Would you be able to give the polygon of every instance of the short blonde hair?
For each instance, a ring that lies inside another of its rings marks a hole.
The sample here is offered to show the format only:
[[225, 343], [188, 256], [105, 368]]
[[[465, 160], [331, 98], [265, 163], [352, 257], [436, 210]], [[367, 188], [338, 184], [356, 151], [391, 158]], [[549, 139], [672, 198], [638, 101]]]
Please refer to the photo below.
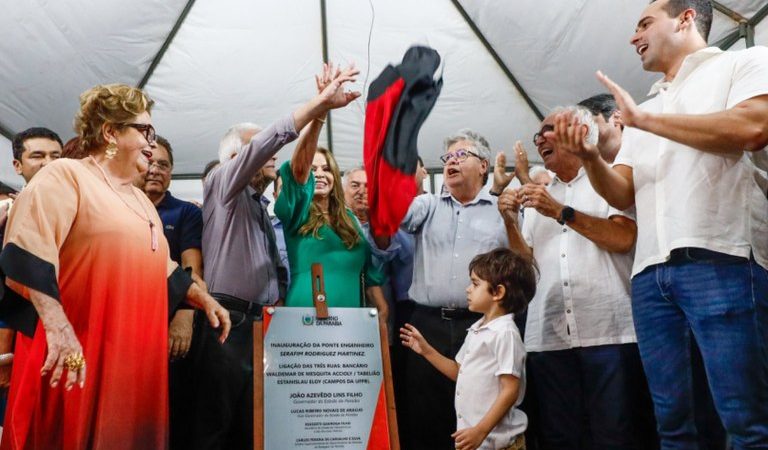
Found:
[[106, 123], [111, 123], [120, 126], [143, 112], [150, 112], [154, 102], [140, 89], [124, 84], [109, 84], [95, 86], [80, 94], [80, 109], [75, 116], [74, 131], [79, 135], [81, 148], [86, 152], [92, 152], [107, 145], [102, 134], [102, 126]]

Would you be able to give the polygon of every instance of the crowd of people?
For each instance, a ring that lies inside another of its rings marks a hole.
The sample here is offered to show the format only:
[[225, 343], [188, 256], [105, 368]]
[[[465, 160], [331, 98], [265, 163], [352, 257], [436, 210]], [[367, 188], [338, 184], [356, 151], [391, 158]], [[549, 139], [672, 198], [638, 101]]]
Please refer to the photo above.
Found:
[[[323, 65], [313, 98], [264, 129], [250, 122], [233, 125], [221, 139], [217, 160], [205, 166], [202, 206], [175, 198], [169, 190], [174, 164], [173, 144], [154, 132], [151, 100], [142, 90], [121, 84], [99, 85], [83, 93], [74, 123], [77, 136], [65, 144], [53, 130], [32, 127], [13, 137], [13, 165], [27, 185], [1, 206], [3, 298], [0, 304], [0, 388], [9, 389], [0, 449], [100, 448], [253, 449], [253, 324], [265, 306], [311, 306], [311, 263], [322, 262], [329, 307], [374, 306], [389, 329], [400, 447], [406, 449], [768, 449], [768, 48], [724, 52], [706, 45], [713, 13], [709, 0], [655, 0], [644, 9], [631, 40], [646, 71], [663, 74], [641, 105], [603, 73], [596, 74], [608, 92], [551, 110], [532, 139], [545, 168], [530, 168], [524, 144], [514, 144], [515, 171], [507, 173], [507, 158], [478, 133], [466, 128], [445, 137], [442, 190], [424, 192], [425, 167], [420, 157], [414, 177], [418, 190], [396, 235], [375, 237], [370, 228], [365, 167], [354, 167], [342, 174], [333, 154], [317, 144], [328, 112], [354, 102], [361, 94], [345, 90], [359, 70]], [[279, 149], [298, 138], [292, 157], [280, 167], [275, 164]], [[264, 195], [273, 184], [274, 199]]]

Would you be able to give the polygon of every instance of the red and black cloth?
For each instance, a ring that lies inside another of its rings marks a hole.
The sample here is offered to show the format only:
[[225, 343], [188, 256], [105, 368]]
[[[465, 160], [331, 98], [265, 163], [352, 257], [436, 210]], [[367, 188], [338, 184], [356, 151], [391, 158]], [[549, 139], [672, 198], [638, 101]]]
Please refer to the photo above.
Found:
[[371, 229], [376, 236], [390, 236], [395, 234], [417, 192], [414, 175], [417, 167], [417, 140], [419, 131], [436, 101], [442, 86], [442, 78], [434, 81], [434, 74], [440, 64], [440, 56], [434, 49], [421, 46], [413, 46], [405, 54], [401, 64], [395, 67], [390, 65], [370, 84], [367, 102], [364, 141], [364, 160], [367, 178]]

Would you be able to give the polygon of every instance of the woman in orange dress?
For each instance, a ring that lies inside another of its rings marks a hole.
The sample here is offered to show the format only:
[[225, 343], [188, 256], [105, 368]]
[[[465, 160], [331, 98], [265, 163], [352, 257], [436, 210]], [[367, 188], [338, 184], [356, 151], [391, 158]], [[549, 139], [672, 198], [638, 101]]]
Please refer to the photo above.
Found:
[[80, 96], [81, 107], [75, 123], [83, 147], [90, 156], [80, 160], [59, 159], [41, 170], [20, 195], [9, 219], [0, 265], [7, 278], [4, 311], [11, 311], [8, 318], [28, 334], [17, 345], [1, 449], [160, 449], [168, 447], [167, 338], [169, 307], [186, 298], [189, 303], [204, 310], [213, 326], [221, 326], [223, 342], [229, 330], [229, 314], [171, 261], [159, 218], [150, 200], [130, 182], [147, 167], [154, 135], [149, 112], [153, 103], [140, 90], [126, 85], [94, 86]]

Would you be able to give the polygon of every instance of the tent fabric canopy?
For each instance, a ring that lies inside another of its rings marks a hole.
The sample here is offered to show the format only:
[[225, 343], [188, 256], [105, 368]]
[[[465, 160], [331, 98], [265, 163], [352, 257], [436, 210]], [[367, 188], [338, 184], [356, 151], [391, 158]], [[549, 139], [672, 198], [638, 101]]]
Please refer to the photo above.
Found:
[[[232, 124], [248, 121], [266, 125], [287, 114], [314, 95], [314, 74], [319, 71], [324, 55], [337, 64], [355, 63], [362, 71], [352, 89], [363, 91], [363, 97], [343, 110], [334, 111], [320, 144], [331, 147], [343, 170], [362, 163], [365, 88], [387, 64], [398, 62], [408, 47], [419, 43], [436, 49], [443, 59], [444, 89], [419, 138], [420, 153], [428, 167], [438, 168], [444, 137], [462, 128], [471, 128], [486, 136], [494, 150], [511, 150], [515, 140], [522, 140], [534, 162], [539, 160], [530, 140], [540, 121], [539, 114], [603, 91], [593, 74], [600, 68], [641, 101], [658, 74], [644, 73], [629, 39], [646, 1], [584, 0], [425, 0], [417, 2], [402, 0], [281, 0], [137, 0], [129, 3], [115, 0], [33, 0], [6, 5], [0, 19], [0, 93], [0, 181], [19, 187], [22, 183], [11, 167], [11, 135], [31, 126], [45, 126], [59, 133], [64, 141], [73, 136], [72, 123], [80, 92], [96, 84], [118, 82], [142, 86], [156, 102], [152, 115], [157, 131], [170, 140], [175, 152], [175, 177], [195, 179], [207, 162], [216, 158], [219, 139]], [[768, 44], [768, 7], [764, 0], [722, 0], [717, 3], [710, 43], [735, 49]], [[281, 161], [289, 157], [292, 146], [278, 154]]]

